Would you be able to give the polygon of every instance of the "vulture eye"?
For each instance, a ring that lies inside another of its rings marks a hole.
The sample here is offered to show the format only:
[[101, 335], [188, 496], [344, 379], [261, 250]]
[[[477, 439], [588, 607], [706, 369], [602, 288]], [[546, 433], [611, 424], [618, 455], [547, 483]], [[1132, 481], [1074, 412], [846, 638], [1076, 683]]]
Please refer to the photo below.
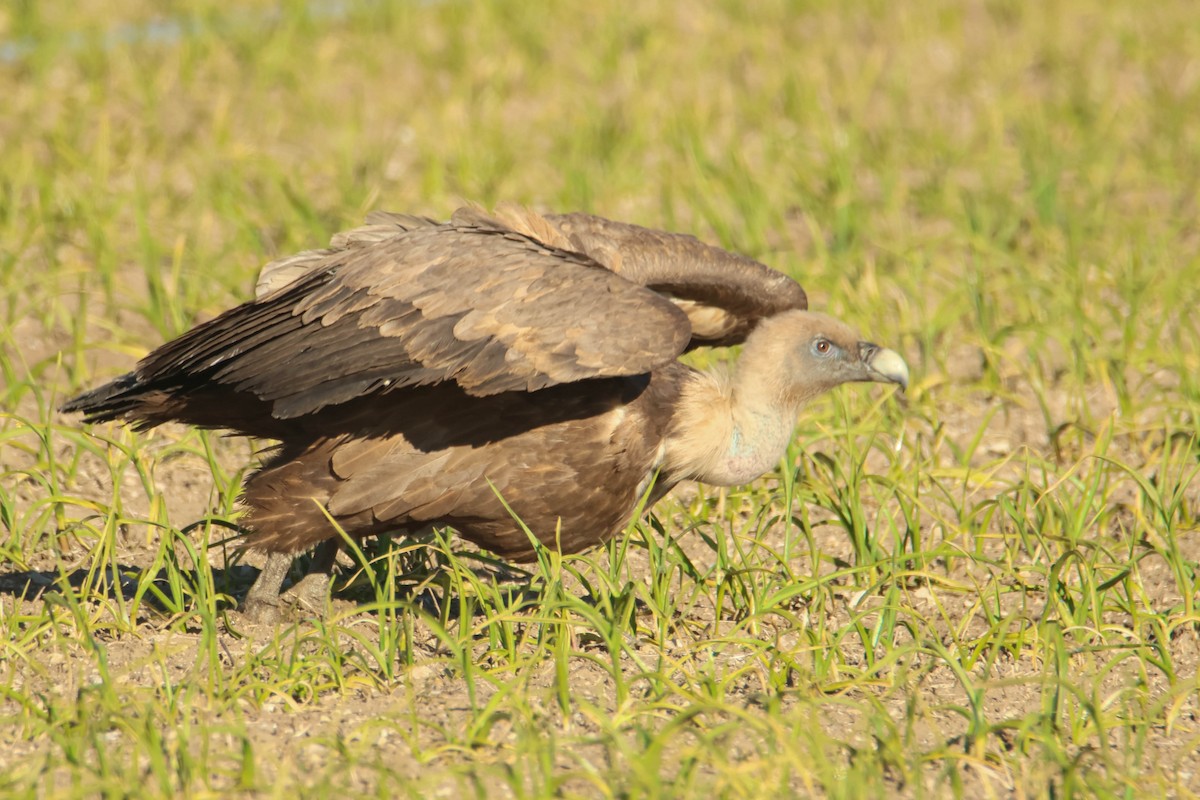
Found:
[[823, 356], [829, 355], [834, 349], [833, 344], [828, 340], [824, 338], [817, 338], [813, 344], [813, 351], [817, 354]]

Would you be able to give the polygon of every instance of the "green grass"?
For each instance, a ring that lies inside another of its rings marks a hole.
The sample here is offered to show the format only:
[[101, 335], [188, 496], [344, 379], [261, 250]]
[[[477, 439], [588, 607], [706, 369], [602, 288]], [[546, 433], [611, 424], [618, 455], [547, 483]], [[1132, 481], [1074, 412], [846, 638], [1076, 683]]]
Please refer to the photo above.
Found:
[[[0, 40], [21, 42], [21, 54], [0, 64], [0, 525], [0, 794], [7, 796], [466, 796], [1194, 797], [1200, 794], [1200, 530], [1200, 31], [1191, 2], [677, 3], [351, 2], [341, 17], [299, 3], [174, 3], [183, 35], [156, 43], [122, 33], [159, 18], [158, 4], [48, 1], [0, 8]], [[797, 275], [813, 301], [909, 358], [915, 379], [907, 396], [854, 386], [812, 405], [780, 470], [741, 490], [683, 489], [608, 546], [516, 570], [445, 537], [364, 544], [328, 617], [250, 636], [230, 607], [255, 575], [233, 552], [238, 484], [254, 450], [246, 441], [169, 427], [142, 436], [111, 425], [86, 429], [53, 411], [67, 394], [123, 371], [151, 347], [250, 295], [257, 267], [273, 256], [319, 245], [375, 207], [443, 217], [465, 200], [584, 211], [700, 235]]]

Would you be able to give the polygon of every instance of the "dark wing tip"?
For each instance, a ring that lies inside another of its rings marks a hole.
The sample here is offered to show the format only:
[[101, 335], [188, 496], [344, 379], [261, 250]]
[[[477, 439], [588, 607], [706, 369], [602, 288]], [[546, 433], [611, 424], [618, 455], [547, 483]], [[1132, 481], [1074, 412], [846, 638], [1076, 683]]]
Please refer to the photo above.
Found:
[[81, 413], [85, 415], [85, 422], [94, 422], [111, 420], [121, 415], [127, 408], [130, 395], [140, 387], [136, 374], [131, 372], [123, 375], [107, 383], [78, 395], [64, 402], [59, 408], [60, 413]]

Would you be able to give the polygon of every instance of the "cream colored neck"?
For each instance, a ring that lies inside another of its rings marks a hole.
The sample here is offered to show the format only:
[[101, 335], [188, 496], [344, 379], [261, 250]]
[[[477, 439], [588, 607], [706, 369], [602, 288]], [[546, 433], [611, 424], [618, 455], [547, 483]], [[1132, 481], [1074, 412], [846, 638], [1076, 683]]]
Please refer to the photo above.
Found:
[[714, 485], [729, 486], [747, 483], [775, 467], [784, 453], [792, 437], [800, 403], [784, 397], [782, 392], [768, 380], [745, 380], [741, 371], [737, 381], [709, 373], [696, 373], [685, 385], [667, 442], [663, 466], [664, 473], [678, 479], [691, 479]]

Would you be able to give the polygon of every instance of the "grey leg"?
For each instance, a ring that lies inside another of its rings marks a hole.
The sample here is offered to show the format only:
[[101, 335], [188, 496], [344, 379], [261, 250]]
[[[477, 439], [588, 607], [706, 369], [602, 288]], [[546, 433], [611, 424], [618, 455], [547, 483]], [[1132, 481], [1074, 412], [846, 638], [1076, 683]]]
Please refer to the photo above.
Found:
[[264, 624], [278, 623], [282, 618], [280, 591], [284, 580], [290, 568], [293, 558], [291, 554], [274, 552], [269, 554], [267, 562], [249, 591], [242, 609], [243, 615], [253, 622]]
[[303, 578], [282, 595], [283, 602], [306, 613], [319, 616], [323, 615], [329, 594], [332, 573], [340, 546], [340, 539], [329, 539], [324, 541], [316, 548], [309, 570]]

